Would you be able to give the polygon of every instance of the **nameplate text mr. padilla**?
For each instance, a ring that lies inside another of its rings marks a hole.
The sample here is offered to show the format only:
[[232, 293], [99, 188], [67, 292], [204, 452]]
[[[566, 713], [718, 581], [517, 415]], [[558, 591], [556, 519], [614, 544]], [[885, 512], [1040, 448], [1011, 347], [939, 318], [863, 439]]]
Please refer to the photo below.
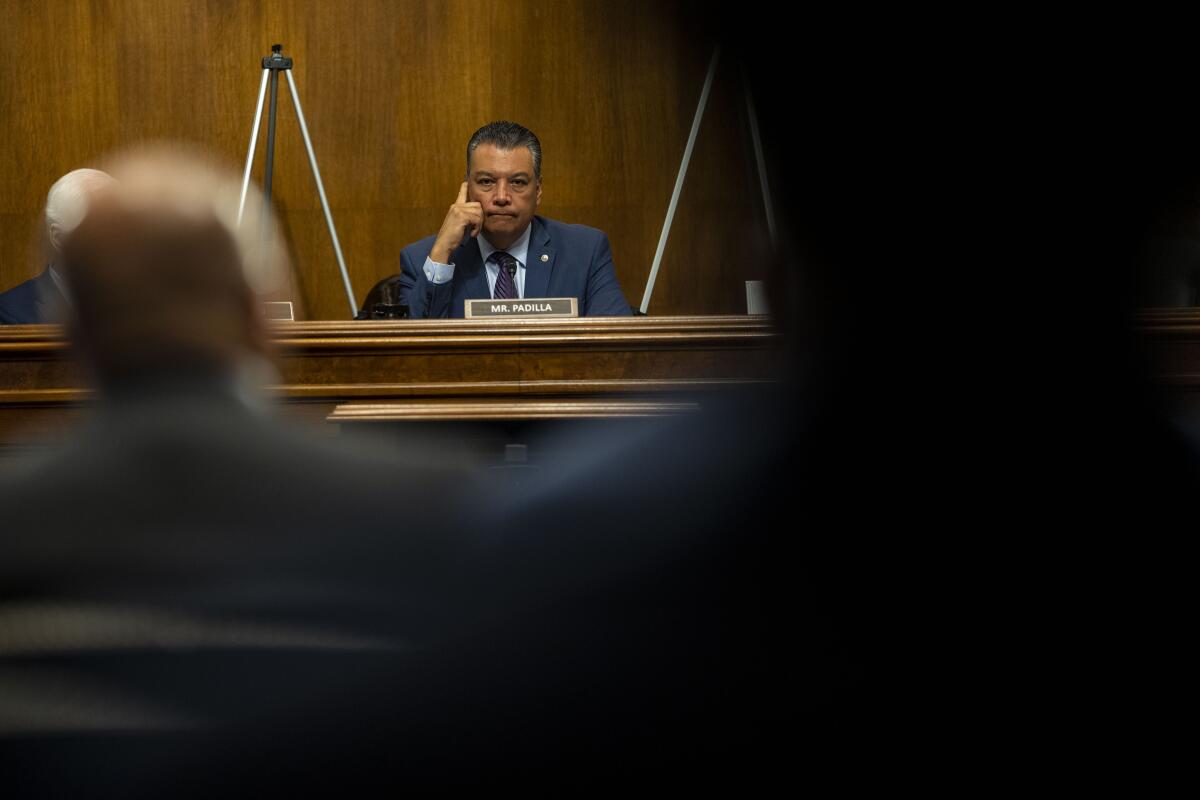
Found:
[[503, 300], [491, 299], [474, 299], [465, 301], [464, 318], [505, 317], [578, 317], [578, 300], [574, 297], [559, 298], [507, 299]]

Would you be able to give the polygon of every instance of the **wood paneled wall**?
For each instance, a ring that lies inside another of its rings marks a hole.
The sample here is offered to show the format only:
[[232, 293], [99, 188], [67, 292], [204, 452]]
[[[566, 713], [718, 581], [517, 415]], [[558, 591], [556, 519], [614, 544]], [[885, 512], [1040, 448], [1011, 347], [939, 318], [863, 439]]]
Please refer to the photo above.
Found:
[[[241, 173], [261, 74], [260, 59], [276, 41], [297, 61], [294, 74], [358, 300], [377, 280], [398, 271], [399, 248], [436, 230], [462, 179], [466, 138], [480, 125], [493, 119], [510, 118], [531, 127], [543, 141], [543, 215], [602, 228], [609, 234], [620, 281], [632, 306], [640, 302], [715, 38], [685, 3], [629, 0], [340, 0], [257, 2], [234, 0], [0, 0], [0, 136], [6, 153], [0, 164], [0, 290], [16, 284], [39, 271], [38, 234], [45, 191], [61, 173], [93, 163], [115, 149], [147, 139], [184, 139], [214, 151]], [[745, 313], [744, 280], [765, 277], [766, 235], [737, 65], [727, 57], [720, 67], [649, 312], [654, 315]], [[349, 311], [285, 82], [281, 86], [274, 190], [294, 259], [296, 301], [302, 319], [342, 319]], [[255, 172], [261, 180], [264, 123]]]

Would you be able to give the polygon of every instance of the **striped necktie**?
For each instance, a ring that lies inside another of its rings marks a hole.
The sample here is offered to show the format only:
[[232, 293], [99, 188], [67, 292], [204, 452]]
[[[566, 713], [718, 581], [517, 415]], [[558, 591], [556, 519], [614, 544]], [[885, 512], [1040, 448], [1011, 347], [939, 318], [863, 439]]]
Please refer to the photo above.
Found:
[[[507, 252], [501, 251], [495, 251], [489, 256], [489, 260], [494, 261], [499, 265], [499, 272], [495, 283], [493, 297], [495, 299], [511, 299], [517, 297], [517, 291], [514, 279], [517, 260]], [[509, 273], [512, 268], [512, 274]]]

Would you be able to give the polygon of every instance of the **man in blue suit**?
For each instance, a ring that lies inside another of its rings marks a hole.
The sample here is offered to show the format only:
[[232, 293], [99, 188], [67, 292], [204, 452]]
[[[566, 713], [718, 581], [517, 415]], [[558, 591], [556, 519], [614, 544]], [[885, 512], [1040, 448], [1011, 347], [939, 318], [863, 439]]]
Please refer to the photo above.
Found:
[[606, 235], [601, 231], [587, 226], [564, 223], [535, 215], [541, 196], [541, 146], [535, 133], [518, 124], [501, 120], [484, 126], [471, 137], [467, 149], [467, 176], [438, 233], [405, 247], [401, 253], [400, 303], [407, 304], [413, 318], [463, 317], [465, 299], [504, 298], [577, 297], [581, 316], [626, 316], [632, 313], [617, 280]]
[[63, 302], [63, 294], [55, 282], [52, 267], [48, 266], [38, 275], [0, 294], [0, 324], [36, 324], [60, 321], [59, 311]]
[[44, 214], [45, 228], [45, 241], [48, 252], [48, 263], [40, 274], [0, 294], [0, 324], [33, 324], [62, 322], [67, 304], [67, 295], [56, 265], [61, 256], [63, 238], [81, 222], [86, 212], [88, 198], [94, 192], [112, 183], [112, 178], [104, 172], [93, 169], [79, 169], [68, 173], [57, 180], [49, 190]]

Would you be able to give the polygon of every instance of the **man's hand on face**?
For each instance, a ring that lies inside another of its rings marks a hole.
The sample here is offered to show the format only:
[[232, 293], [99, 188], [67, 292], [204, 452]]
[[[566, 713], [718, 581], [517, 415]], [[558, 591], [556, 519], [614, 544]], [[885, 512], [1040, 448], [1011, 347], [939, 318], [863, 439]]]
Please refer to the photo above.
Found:
[[469, 230], [472, 237], [477, 237], [483, 225], [483, 212], [481, 202], [467, 202], [468, 183], [464, 181], [461, 185], [456, 202], [451, 206], [439, 231], [430, 254], [432, 261], [443, 264], [448, 263], [451, 252], [461, 243], [464, 233]]

